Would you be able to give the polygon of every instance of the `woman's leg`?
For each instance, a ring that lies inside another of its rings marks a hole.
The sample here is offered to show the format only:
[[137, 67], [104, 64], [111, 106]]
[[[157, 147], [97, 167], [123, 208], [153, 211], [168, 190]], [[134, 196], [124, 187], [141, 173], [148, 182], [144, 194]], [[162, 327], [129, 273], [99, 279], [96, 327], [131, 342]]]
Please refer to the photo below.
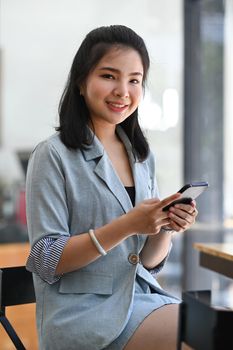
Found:
[[[177, 346], [178, 322], [179, 304], [170, 304], [162, 307], [156, 310], [149, 315], [137, 329], [123, 350], [139, 350], [143, 349], [150, 350], [176, 350]], [[187, 347], [183, 347], [183, 349], [190, 349]]]

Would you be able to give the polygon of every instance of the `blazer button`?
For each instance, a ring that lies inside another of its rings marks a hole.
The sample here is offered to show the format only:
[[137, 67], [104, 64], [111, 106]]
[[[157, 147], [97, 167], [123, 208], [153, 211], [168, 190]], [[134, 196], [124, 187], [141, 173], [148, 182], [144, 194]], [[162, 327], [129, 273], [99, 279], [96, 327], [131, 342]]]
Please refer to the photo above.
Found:
[[139, 256], [137, 254], [131, 253], [130, 255], [129, 253], [128, 260], [129, 262], [134, 265], [138, 263], [139, 263]]

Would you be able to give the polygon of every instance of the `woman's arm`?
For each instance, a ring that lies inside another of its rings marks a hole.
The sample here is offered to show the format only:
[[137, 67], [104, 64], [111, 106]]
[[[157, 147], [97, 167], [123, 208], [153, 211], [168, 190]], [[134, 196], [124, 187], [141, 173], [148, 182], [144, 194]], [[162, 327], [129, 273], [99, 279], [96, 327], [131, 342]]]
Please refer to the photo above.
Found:
[[[56, 239], [48, 236], [42, 238], [32, 248], [27, 264], [27, 268], [31, 271], [39, 274], [41, 278], [50, 283], [56, 282], [62, 274], [73, 271], [89, 264], [101, 256], [92, 241], [88, 233], [85, 233], [69, 237], [63, 235]], [[146, 234], [152, 235], [150, 240], [154, 244], [147, 244], [147, 249], [145, 249], [145, 257], [155, 256], [155, 247], [157, 252], [156, 255], [156, 261], [152, 262], [155, 264], [166, 254], [165, 246], [158, 233], [160, 231], [161, 225], [165, 225], [169, 223], [167, 216], [162, 210], [163, 206], [175, 199], [178, 195], [174, 195], [161, 202], [157, 199], [146, 200], [138, 205], [131, 211], [119, 217], [106, 225], [99, 228], [95, 229], [95, 236], [105, 251], [109, 251], [128, 237], [137, 233], [143, 232]], [[158, 239], [155, 237], [158, 235]]]
[[168, 230], [163, 230], [163, 227], [158, 235], [149, 236], [144, 247], [143, 248], [141, 254], [141, 259], [142, 263], [146, 268], [151, 269], [155, 268], [158, 265], [164, 260], [169, 252], [171, 244], [172, 235], [176, 232], [183, 232], [190, 228], [195, 222], [195, 219], [198, 213], [196, 207], [195, 200], [190, 204], [192, 205], [180, 204], [175, 206], [169, 209], [168, 215], [170, 222], [168, 226]]
[[[145, 234], [153, 235], [153, 237], [158, 236], [162, 226], [168, 225], [170, 221], [168, 218], [167, 213], [162, 211], [162, 209], [167, 203], [171, 203], [175, 199], [179, 198], [179, 194], [175, 194], [162, 201], [155, 199], [145, 200], [130, 211], [107, 224], [99, 228], [95, 229], [95, 236], [105, 251], [108, 251], [117, 245], [129, 236], [143, 232]], [[98, 258], [100, 254], [93, 243], [88, 233], [84, 233], [70, 238], [65, 246], [56, 270], [56, 274], [61, 274], [78, 269], [90, 263]], [[167, 239], [159, 237], [157, 241], [161, 243], [157, 249], [158, 253], [163, 247], [162, 253], [159, 253], [158, 261], [162, 255], [166, 255], [166, 247], [170, 245]], [[151, 242], [145, 252], [145, 256], [150, 259], [150, 255], [153, 256], [152, 251], [156, 241], [151, 246]]]
[[[56, 271], [58, 275], [73, 271], [85, 266], [92, 262], [101, 256], [101, 255], [92, 241], [88, 232], [83, 234], [77, 235], [70, 237], [64, 248], [57, 266]], [[103, 248], [107, 252], [113, 248], [121, 242], [132, 234], [129, 223], [125, 214], [106, 225], [94, 230], [94, 233], [99, 243]]]
[[170, 250], [172, 237], [174, 231], [166, 231], [166, 232], [161, 229], [160, 233], [156, 235], [152, 235], [148, 236], [147, 240], [140, 254], [140, 259], [143, 265], [148, 269], [153, 269], [161, 263], [167, 256]]

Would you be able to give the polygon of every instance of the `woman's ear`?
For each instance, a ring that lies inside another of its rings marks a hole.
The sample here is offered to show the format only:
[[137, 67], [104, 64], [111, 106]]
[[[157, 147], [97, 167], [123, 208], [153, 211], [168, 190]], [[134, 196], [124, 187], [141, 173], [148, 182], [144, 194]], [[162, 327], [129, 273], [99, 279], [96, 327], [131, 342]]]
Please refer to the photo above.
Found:
[[79, 87], [80, 95], [83, 96], [84, 94], [84, 84], [81, 84], [77, 87]]

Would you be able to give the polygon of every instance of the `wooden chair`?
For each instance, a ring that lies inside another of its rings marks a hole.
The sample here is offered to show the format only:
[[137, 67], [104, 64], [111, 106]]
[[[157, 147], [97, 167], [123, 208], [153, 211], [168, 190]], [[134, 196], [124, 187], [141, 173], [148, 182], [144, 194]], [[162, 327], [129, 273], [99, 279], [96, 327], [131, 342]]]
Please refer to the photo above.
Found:
[[15, 346], [17, 350], [25, 350], [24, 346], [10, 322], [7, 318], [6, 313], [6, 308], [9, 306], [27, 304], [35, 302], [35, 295], [33, 281], [32, 277], [32, 273], [26, 270], [25, 266], [18, 266], [16, 267], [5, 267], [0, 269], [0, 322], [3, 326], [5, 330]]

